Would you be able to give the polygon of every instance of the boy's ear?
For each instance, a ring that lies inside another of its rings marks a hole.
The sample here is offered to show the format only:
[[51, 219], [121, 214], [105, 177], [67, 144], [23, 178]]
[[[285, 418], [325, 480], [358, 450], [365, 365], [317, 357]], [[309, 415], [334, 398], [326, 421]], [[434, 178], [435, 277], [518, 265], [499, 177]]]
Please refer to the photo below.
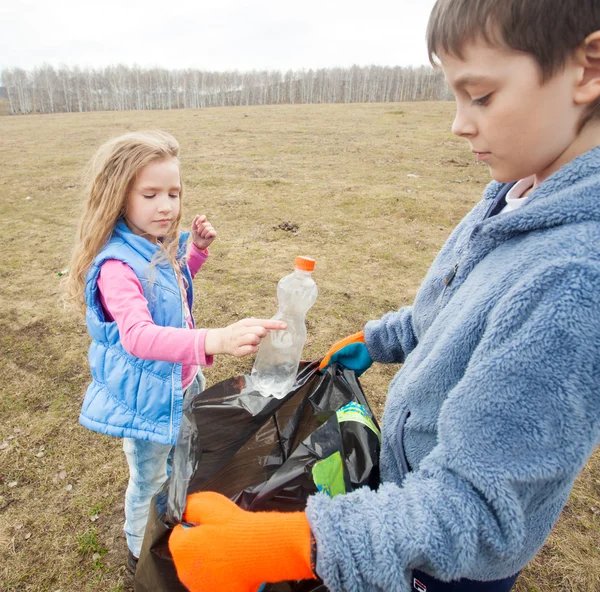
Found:
[[575, 58], [576, 64], [580, 69], [581, 74], [577, 81], [577, 87], [575, 93], [575, 102], [579, 104], [589, 104], [597, 100], [600, 96], [600, 31], [596, 31], [588, 36], [581, 45], [575, 52]]

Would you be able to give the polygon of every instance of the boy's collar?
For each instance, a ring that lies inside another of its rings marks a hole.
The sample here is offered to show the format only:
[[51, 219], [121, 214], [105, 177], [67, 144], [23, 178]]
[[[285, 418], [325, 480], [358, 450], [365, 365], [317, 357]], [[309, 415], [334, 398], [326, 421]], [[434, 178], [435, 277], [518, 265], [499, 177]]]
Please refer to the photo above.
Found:
[[597, 146], [576, 157], [564, 165], [536, 187], [530, 196], [545, 195], [559, 191], [571, 185], [579, 179], [598, 173], [600, 170], [600, 146]]
[[[574, 180], [600, 172], [600, 146], [596, 146], [590, 150], [576, 157], [564, 165], [541, 183], [530, 194], [530, 196], [546, 195], [560, 190], [567, 186], [572, 184]], [[483, 200], [495, 199], [500, 191], [506, 184], [493, 180], [487, 186], [483, 193]]]

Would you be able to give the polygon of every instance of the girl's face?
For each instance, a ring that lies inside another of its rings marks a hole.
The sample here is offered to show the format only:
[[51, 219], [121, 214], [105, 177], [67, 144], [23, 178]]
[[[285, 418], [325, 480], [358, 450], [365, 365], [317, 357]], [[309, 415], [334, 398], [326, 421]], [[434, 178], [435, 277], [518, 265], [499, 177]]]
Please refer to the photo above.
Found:
[[132, 232], [149, 240], [154, 243], [165, 236], [180, 214], [180, 194], [181, 188], [179, 162], [175, 157], [152, 162], [138, 171], [134, 184], [127, 197], [127, 204], [125, 218], [125, 222]]

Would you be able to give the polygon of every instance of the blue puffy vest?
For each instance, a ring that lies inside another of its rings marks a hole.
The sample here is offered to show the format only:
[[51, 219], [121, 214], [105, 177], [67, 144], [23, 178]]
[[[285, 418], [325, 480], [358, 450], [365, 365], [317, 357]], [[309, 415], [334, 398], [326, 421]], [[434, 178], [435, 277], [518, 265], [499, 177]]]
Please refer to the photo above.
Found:
[[[178, 363], [141, 359], [127, 353], [121, 343], [117, 324], [106, 319], [100, 302], [97, 281], [101, 265], [108, 259], [120, 260], [131, 267], [141, 284], [155, 325], [182, 328], [187, 327], [181, 291], [174, 271], [169, 263], [160, 261], [150, 271], [150, 262], [160, 247], [131, 232], [121, 219], [116, 225], [111, 238], [95, 259], [87, 275], [85, 293], [87, 307], [86, 322], [92, 341], [89, 352], [89, 362], [93, 380], [87, 390], [79, 420], [86, 428], [110, 435], [148, 440], [161, 444], [175, 445], [182, 416], [183, 395], [181, 382], [182, 366]], [[187, 264], [182, 267], [187, 286], [188, 307], [191, 312], [193, 298], [192, 279]], [[180, 235], [178, 258], [185, 258], [188, 232]]]

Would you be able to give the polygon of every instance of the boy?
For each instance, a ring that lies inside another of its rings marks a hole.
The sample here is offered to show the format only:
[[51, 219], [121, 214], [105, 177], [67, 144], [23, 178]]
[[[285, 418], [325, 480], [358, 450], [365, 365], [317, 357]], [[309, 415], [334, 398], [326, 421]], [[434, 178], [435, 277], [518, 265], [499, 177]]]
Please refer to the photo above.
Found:
[[505, 592], [543, 544], [567, 499], [575, 478], [600, 441], [600, 251], [600, 3], [594, 0], [438, 0], [429, 19], [428, 38], [430, 57], [438, 59], [457, 100], [453, 132], [468, 140], [476, 158], [487, 163], [494, 181], [485, 189], [484, 198], [455, 229], [430, 268], [413, 305], [389, 314], [332, 348], [332, 358], [360, 372], [372, 361], [404, 364], [391, 384], [382, 423], [381, 484], [377, 492], [365, 489], [331, 499], [321, 493], [310, 498], [305, 513], [246, 513], [216, 493], [190, 495], [185, 519], [201, 526], [175, 529], [169, 542], [179, 576], [190, 590], [255, 591], [260, 583], [320, 576], [331, 591]]

